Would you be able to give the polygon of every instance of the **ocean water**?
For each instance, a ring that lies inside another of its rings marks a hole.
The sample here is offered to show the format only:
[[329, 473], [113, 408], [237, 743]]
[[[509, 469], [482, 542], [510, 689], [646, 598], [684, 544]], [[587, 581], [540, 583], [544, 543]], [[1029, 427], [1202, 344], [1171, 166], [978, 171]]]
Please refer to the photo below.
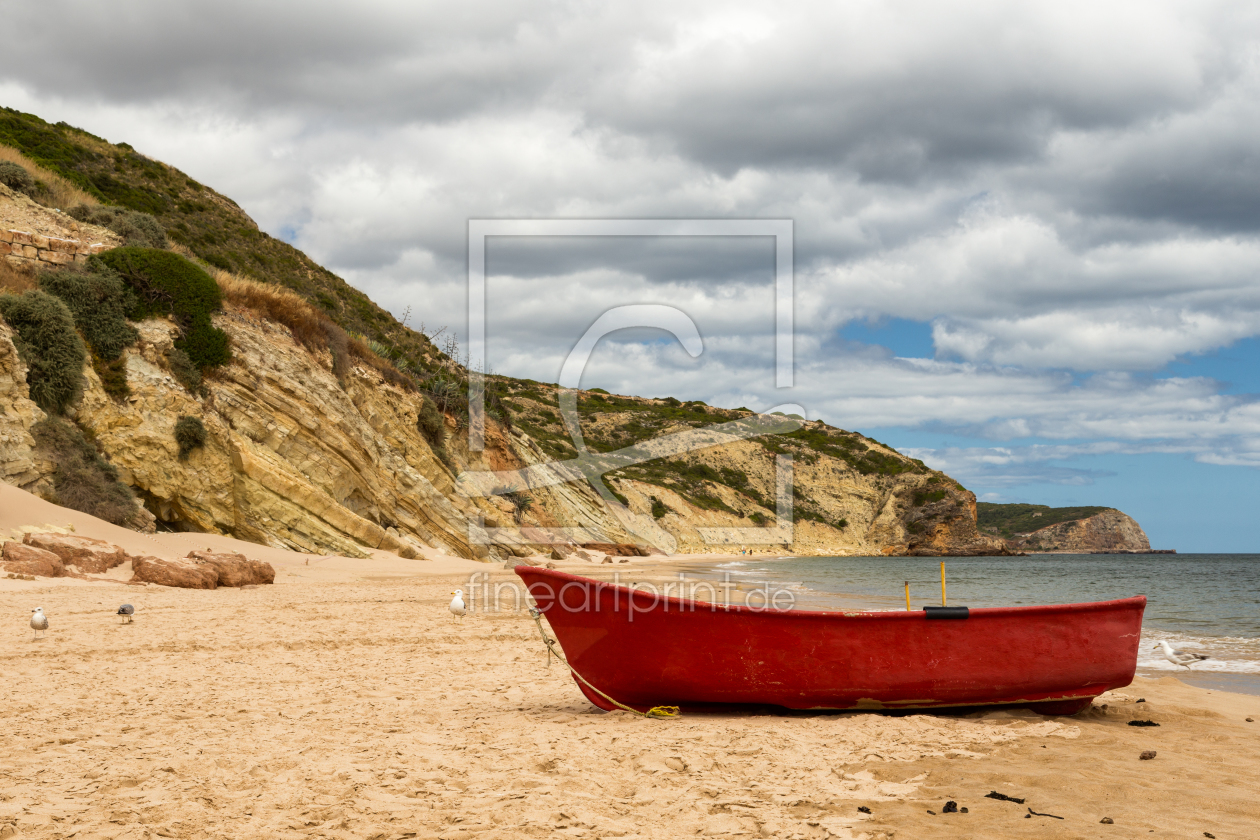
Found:
[[[1106, 600], [1142, 594], [1148, 597], [1137, 673], [1152, 677], [1174, 675], [1190, 684], [1260, 695], [1260, 554], [1180, 554], [1176, 555], [1033, 555], [1022, 557], [930, 558], [896, 557], [815, 557], [774, 560], [754, 559], [687, 571], [689, 577], [711, 579], [727, 574], [742, 587], [788, 587], [795, 593], [797, 609], [904, 609], [903, 581], [909, 580], [913, 608], [940, 603], [939, 563], [944, 558], [949, 605], [980, 607], [1069, 603]], [[1173, 647], [1212, 657], [1188, 670], [1168, 662], [1154, 646], [1165, 638]]]

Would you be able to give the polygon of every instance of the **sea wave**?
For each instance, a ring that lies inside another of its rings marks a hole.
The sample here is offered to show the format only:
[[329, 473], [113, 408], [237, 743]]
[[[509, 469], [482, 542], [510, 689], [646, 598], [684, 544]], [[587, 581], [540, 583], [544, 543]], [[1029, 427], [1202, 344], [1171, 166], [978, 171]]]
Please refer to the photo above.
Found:
[[1187, 668], [1168, 661], [1156, 646], [1161, 641], [1167, 641], [1172, 648], [1197, 653], [1210, 657], [1191, 666], [1189, 670], [1197, 672], [1260, 674], [1260, 639], [1247, 637], [1213, 637], [1166, 631], [1153, 628], [1144, 628], [1137, 664], [1140, 669], [1151, 671], [1186, 672]]

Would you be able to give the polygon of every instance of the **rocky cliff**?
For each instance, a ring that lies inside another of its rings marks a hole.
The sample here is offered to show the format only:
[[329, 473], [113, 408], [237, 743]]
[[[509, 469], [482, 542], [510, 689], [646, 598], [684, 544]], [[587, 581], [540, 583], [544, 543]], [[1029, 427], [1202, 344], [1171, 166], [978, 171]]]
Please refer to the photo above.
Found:
[[1024, 551], [1086, 552], [1099, 551], [1150, 551], [1148, 538], [1136, 521], [1118, 510], [1097, 506], [1051, 507], [1043, 505], [980, 503], [978, 507], [978, 525], [983, 533], [1004, 539], [1013, 550]]
[[1057, 523], [1018, 537], [1010, 542], [1013, 549], [1032, 552], [1047, 551], [1074, 553], [1121, 551], [1149, 551], [1151, 547], [1148, 538], [1138, 523], [1127, 515], [1117, 510], [1107, 510], [1079, 520]]
[[46, 477], [52, 470], [51, 463], [40, 461], [35, 452], [36, 444], [29, 428], [46, 416], [30, 399], [26, 378], [27, 368], [20, 360], [12, 340], [12, 332], [0, 317], [0, 481], [40, 494], [50, 492], [51, 486]]

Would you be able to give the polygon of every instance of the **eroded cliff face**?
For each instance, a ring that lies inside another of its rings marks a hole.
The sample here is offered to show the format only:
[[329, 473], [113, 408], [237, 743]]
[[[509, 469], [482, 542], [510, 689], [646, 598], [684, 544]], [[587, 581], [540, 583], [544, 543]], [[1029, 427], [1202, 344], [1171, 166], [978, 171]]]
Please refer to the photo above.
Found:
[[[631, 542], [649, 544], [670, 553], [730, 552], [747, 549], [762, 553], [790, 553], [804, 555], [958, 555], [1010, 553], [1003, 541], [976, 531], [975, 496], [942, 474], [928, 470], [890, 475], [864, 475], [845, 460], [803, 450], [792, 464], [793, 493], [797, 499], [808, 498], [817, 519], [801, 519], [798, 505], [790, 543], [774, 528], [775, 453], [753, 439], [704, 448], [685, 456], [690, 463], [720, 470], [736, 470], [747, 478], [749, 494], [718, 483], [709, 483], [704, 491], [721, 503], [702, 507], [690, 501], [682, 486], [672, 486], [670, 477], [657, 484], [620, 476], [615, 472], [607, 478], [609, 487], [626, 498], [628, 511], [612, 510]], [[577, 520], [565, 521], [571, 505], [548, 505], [547, 518], [561, 525], [577, 525], [594, 520], [595, 514], [587, 508]], [[872, 441], [870, 447], [889, 457], [909, 460]], [[531, 509], [522, 519], [527, 524], [542, 523], [540, 513]], [[513, 435], [517, 450], [530, 439], [520, 433]], [[751, 495], [769, 502], [769, 509], [752, 500]], [[653, 514], [654, 503], [665, 508], [659, 517]], [[539, 461], [545, 461], [537, 447], [532, 448]]]
[[0, 318], [0, 480], [38, 494], [48, 494], [51, 490], [51, 482], [47, 479], [53, 469], [51, 463], [41, 461], [36, 452], [36, 443], [29, 430], [32, 425], [45, 418], [45, 414], [29, 398], [29, 389], [26, 382], [27, 368], [22, 362], [14, 345], [12, 330]]
[[[126, 352], [131, 398], [121, 404], [109, 398], [89, 370], [89, 388], [76, 416], [163, 524], [185, 530], [221, 532], [264, 544], [310, 552], [364, 556], [363, 547], [380, 548], [412, 557], [420, 546], [431, 545], [467, 556], [478, 553], [467, 541], [467, 521], [474, 508], [449, 497], [451, 479], [416, 431], [416, 399], [380, 381], [373, 371], [354, 369], [343, 387], [331, 373], [331, 358], [320, 358], [294, 342], [288, 330], [237, 310], [216, 317], [216, 325], [230, 334], [234, 360], [205, 381], [205, 397], [194, 397], [167, 372], [164, 361], [176, 335], [174, 325], [162, 319], [143, 322], [139, 344]], [[181, 459], [172, 429], [180, 416], [200, 417], [208, 432], [207, 444]]]
[[[750, 550], [807, 554], [943, 554], [1004, 553], [1004, 543], [975, 532], [975, 497], [941, 474], [929, 471], [887, 476], [859, 474], [842, 460], [813, 456], [797, 459], [794, 468], [795, 491], [808, 495], [830, 523], [797, 520], [790, 545], [767, 529], [772, 523], [752, 516], [767, 511], [728, 487], [715, 487], [727, 509], [703, 509], [668, 487], [612, 476], [608, 484], [626, 498], [629, 507], [607, 506], [585, 481], [526, 488], [531, 502], [520, 512], [504, 497], [467, 495], [455, 475], [470, 470], [512, 471], [552, 460], [525, 433], [490, 424], [485, 452], [469, 457], [465, 433], [448, 420], [448, 445], [456, 473], [444, 466], [416, 427], [422, 397], [386, 383], [375, 370], [358, 367], [338, 382], [328, 353], [314, 353], [295, 342], [287, 328], [261, 319], [249, 310], [231, 309], [214, 319], [232, 340], [233, 361], [206, 379], [202, 395], [191, 394], [172, 377], [165, 361], [177, 332], [173, 323], [159, 318], [138, 324], [140, 342], [125, 351], [130, 397], [121, 403], [109, 397], [89, 365], [85, 397], [72, 413], [165, 528], [226, 534], [268, 545], [310, 552], [363, 556], [367, 547], [413, 556], [426, 545], [464, 556], [495, 560], [543, 551], [558, 527], [571, 542], [640, 543], [671, 553]], [[40, 460], [28, 428], [44, 416], [27, 397], [24, 372], [7, 327], [0, 326], [0, 467], [7, 482], [40, 493], [47, 490], [51, 463]], [[774, 499], [774, 455], [756, 441], [742, 441], [690, 454], [695, 462], [742, 470], [764, 498]], [[182, 416], [199, 417], [209, 434], [205, 445], [182, 458], [172, 430]], [[706, 539], [701, 528], [725, 529], [730, 541]], [[653, 498], [669, 511], [654, 517]]]
[[1033, 532], [1011, 541], [1013, 547], [1023, 551], [1051, 551], [1064, 553], [1106, 551], [1149, 551], [1151, 547], [1148, 539], [1138, 522], [1118, 510], [1107, 510], [1090, 517], [1074, 521], [1059, 523]]

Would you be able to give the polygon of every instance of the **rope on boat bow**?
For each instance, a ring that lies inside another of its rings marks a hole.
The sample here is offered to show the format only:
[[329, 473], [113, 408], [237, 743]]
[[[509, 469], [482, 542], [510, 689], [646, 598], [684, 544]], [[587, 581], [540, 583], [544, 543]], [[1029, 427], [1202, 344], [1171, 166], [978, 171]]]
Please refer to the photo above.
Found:
[[547, 648], [548, 654], [547, 663], [550, 667], [551, 656], [554, 656], [565, 665], [578, 680], [597, 694], [619, 708], [641, 717], [653, 719], [678, 717], [679, 713], [679, 708], [675, 706], [658, 706], [650, 708], [647, 712], [641, 712], [617, 701], [587, 681], [564, 657], [557, 649], [558, 642], [546, 634], [541, 623], [542, 612], [535, 608], [530, 608], [529, 612], [536, 624], [543, 641]]

